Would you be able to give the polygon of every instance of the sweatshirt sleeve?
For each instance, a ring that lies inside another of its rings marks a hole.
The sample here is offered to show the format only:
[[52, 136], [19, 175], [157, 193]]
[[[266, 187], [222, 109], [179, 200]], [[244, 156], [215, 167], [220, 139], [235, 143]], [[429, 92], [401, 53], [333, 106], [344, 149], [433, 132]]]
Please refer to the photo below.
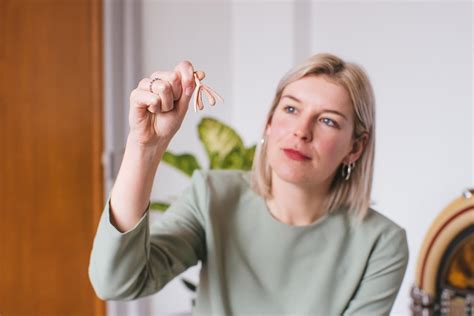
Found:
[[205, 247], [204, 216], [202, 212], [207, 206], [206, 184], [202, 173], [198, 171], [193, 174], [192, 185], [185, 190], [178, 200], [173, 203], [155, 223], [149, 224], [149, 209], [133, 229], [122, 233], [115, 228], [110, 220], [110, 195], [107, 201], [101, 217], [93, 244], [89, 265], [89, 277], [97, 296], [104, 300], [130, 300], [156, 293], [175, 277], [190, 267], [197, 264], [205, 255]]
[[409, 255], [406, 233], [404, 229], [394, 230], [382, 235], [376, 244], [369, 259], [362, 279], [359, 284], [354, 296], [349, 303], [343, 315], [389, 315], [401, 285], [407, 267]]

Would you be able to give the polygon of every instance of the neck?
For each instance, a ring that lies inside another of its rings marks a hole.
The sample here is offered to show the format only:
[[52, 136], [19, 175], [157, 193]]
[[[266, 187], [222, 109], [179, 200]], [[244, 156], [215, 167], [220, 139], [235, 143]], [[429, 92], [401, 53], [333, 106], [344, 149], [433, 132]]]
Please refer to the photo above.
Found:
[[322, 209], [323, 205], [328, 193], [329, 185], [323, 185], [311, 187], [303, 187], [282, 180], [274, 174], [272, 176], [272, 198], [267, 200], [268, 207], [273, 216], [279, 221], [290, 225], [299, 226], [309, 225], [326, 214], [326, 210]]

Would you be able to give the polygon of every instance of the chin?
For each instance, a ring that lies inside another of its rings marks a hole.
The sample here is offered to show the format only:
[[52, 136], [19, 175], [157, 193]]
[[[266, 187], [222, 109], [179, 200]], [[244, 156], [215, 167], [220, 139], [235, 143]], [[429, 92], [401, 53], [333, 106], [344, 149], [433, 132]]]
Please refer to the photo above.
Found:
[[313, 168], [303, 167], [301, 165], [288, 163], [287, 161], [277, 159], [270, 162], [270, 166], [272, 170], [272, 176], [277, 177], [284, 182], [291, 183], [295, 185], [315, 187], [326, 184], [334, 174], [328, 174], [319, 172]]
[[283, 181], [295, 184], [310, 184], [314, 181], [316, 177], [304, 170], [295, 170], [295, 168], [291, 168], [288, 166], [271, 166], [273, 171], [273, 176], [276, 176]]

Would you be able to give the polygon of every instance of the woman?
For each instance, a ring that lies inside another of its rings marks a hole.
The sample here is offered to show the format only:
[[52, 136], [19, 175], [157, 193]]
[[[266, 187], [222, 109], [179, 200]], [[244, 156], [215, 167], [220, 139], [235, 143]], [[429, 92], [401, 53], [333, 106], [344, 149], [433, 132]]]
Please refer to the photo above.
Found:
[[185, 60], [172, 71], [154, 73], [152, 77], [161, 80], [144, 78], [132, 93], [129, 120], [131, 129], [120, 171], [103, 213], [94, 243], [89, 270], [91, 281], [101, 299], [132, 299], [155, 293], [177, 275], [201, 261], [202, 267], [194, 314], [211, 315], [259, 315], [263, 314], [322, 315], [385, 315], [390, 311], [402, 281], [408, 261], [408, 251], [405, 230], [369, 206], [373, 170], [374, 148], [374, 98], [370, 83], [362, 68], [330, 54], [317, 54], [293, 69], [280, 80], [265, 126], [262, 141], [257, 151], [252, 172], [232, 171], [194, 172], [192, 184], [158, 221], [149, 225], [148, 205], [154, 176], [159, 163], [171, 139], [182, 123], [194, 88], [192, 64]]

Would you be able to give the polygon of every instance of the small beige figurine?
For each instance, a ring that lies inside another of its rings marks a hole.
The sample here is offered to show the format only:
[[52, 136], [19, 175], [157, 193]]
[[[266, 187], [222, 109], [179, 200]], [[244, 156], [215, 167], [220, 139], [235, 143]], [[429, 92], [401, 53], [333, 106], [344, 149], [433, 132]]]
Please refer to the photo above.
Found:
[[202, 98], [202, 91], [206, 96], [210, 105], [213, 106], [216, 104], [216, 100], [217, 98], [220, 102], [224, 102], [223, 98], [212, 89], [208, 86], [201, 83], [201, 82], [205, 77], [205, 73], [201, 71], [194, 72], [194, 77], [196, 85], [194, 93], [194, 110], [196, 113], [198, 109], [203, 111], [204, 105]]

